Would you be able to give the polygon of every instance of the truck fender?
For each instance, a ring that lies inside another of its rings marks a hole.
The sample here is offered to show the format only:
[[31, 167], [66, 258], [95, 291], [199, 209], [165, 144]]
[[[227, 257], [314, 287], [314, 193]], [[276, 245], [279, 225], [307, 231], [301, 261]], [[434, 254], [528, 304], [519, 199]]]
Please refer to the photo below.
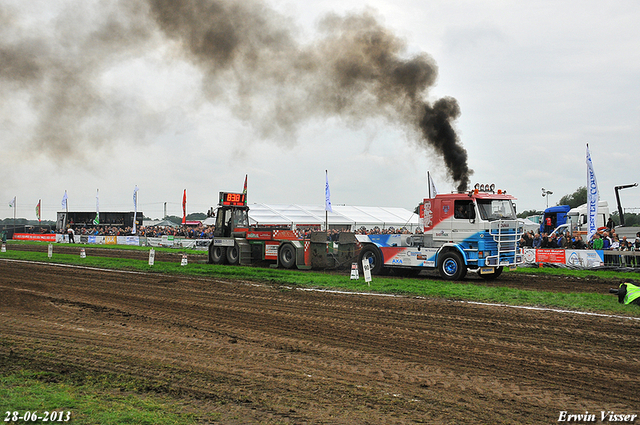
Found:
[[439, 261], [439, 257], [440, 257], [442, 253], [453, 250], [459, 253], [464, 261], [465, 265], [468, 265], [468, 259], [466, 254], [462, 248], [457, 244], [453, 244], [449, 243], [444, 245], [440, 248], [436, 254], [436, 263], [437, 265]]

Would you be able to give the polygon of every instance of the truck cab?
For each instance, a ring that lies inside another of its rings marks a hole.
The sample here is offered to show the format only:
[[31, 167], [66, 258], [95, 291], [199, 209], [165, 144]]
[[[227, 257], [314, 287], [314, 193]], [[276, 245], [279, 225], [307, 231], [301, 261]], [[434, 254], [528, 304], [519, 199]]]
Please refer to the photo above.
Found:
[[486, 279], [494, 279], [500, 275], [504, 267], [515, 267], [524, 261], [518, 242], [524, 231], [524, 222], [516, 218], [515, 208], [513, 204], [514, 197], [500, 190], [496, 193], [490, 185], [482, 191], [478, 188], [467, 193], [439, 194], [432, 198], [425, 199], [420, 207], [420, 216], [423, 232], [410, 235], [357, 235], [358, 239], [363, 246], [359, 257], [370, 262], [372, 272], [382, 274], [392, 270], [405, 274], [427, 269], [437, 269], [443, 278], [453, 280], [463, 279], [468, 270], [473, 270]]

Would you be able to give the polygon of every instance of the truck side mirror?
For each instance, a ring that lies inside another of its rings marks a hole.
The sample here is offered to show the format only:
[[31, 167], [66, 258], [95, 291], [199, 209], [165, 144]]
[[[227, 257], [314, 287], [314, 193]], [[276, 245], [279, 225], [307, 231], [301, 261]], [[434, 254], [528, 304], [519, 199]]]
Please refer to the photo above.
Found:
[[470, 203], [467, 207], [467, 215], [470, 221], [475, 221], [476, 216], [475, 211], [474, 205]]

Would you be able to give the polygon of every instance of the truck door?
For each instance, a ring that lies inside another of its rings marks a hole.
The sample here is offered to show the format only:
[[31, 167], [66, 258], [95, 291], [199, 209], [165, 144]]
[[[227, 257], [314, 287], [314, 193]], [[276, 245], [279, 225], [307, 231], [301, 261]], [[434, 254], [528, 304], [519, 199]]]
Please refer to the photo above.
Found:
[[453, 200], [447, 199], [436, 199], [436, 207], [437, 209], [434, 214], [438, 218], [438, 222], [434, 227], [433, 239], [436, 241], [447, 242], [451, 240], [451, 236], [454, 217], [454, 204]]

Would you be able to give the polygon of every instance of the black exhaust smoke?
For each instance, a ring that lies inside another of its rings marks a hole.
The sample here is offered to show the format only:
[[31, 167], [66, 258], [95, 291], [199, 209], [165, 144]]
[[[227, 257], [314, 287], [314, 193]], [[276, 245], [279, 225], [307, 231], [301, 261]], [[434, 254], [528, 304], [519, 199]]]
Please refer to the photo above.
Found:
[[416, 136], [419, 145], [442, 156], [452, 179], [460, 191], [467, 188], [472, 171], [468, 168], [466, 151], [457, 137], [453, 124], [460, 114], [456, 100], [449, 97], [428, 103], [428, 89], [435, 84], [438, 70], [433, 59], [424, 53], [408, 57], [405, 42], [382, 26], [373, 11], [343, 15], [328, 14], [318, 24], [318, 37], [304, 44], [297, 29], [287, 19], [258, 0], [115, 0], [98, 2], [104, 9], [98, 15], [88, 6], [80, 6], [56, 21], [54, 37], [20, 38], [19, 25], [11, 25], [11, 14], [0, 10], [0, 20], [9, 22], [0, 31], [0, 58], [11, 59], [11, 67], [3, 60], [0, 79], [14, 83], [13, 92], [28, 92], [37, 115], [31, 144], [50, 153], [71, 154], [83, 146], [102, 145], [112, 138], [132, 133], [134, 137], [161, 127], [162, 113], [146, 110], [144, 105], [115, 101], [101, 90], [99, 79], [102, 73], [119, 62], [139, 56], [163, 43], [169, 47], [168, 51], [198, 67], [203, 73], [203, 93], [209, 101], [225, 102], [237, 116], [253, 126], [260, 136], [287, 145], [295, 143], [297, 127], [310, 120], [339, 117], [356, 126], [370, 119], [383, 119], [402, 126]]

